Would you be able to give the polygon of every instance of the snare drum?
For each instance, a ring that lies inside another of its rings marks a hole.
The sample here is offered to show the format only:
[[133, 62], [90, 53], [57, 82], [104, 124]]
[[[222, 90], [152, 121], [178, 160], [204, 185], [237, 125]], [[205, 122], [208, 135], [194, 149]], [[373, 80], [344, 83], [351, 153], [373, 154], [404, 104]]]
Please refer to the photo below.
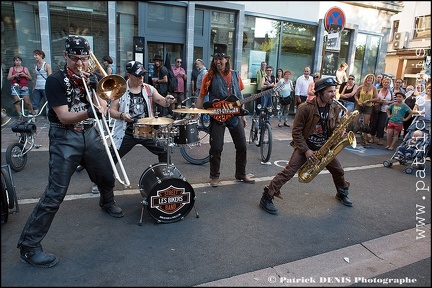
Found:
[[185, 124], [177, 126], [179, 131], [178, 130], [178, 134], [174, 139], [174, 143], [180, 145], [184, 145], [198, 142], [199, 139], [198, 134], [198, 122], [196, 121], [190, 121]]
[[192, 187], [184, 178], [179, 171], [174, 165], [165, 163], [158, 163], [146, 169], [141, 176], [139, 183], [140, 194], [146, 199], [146, 203], [150, 216], [158, 222], [167, 223], [175, 222], [183, 219], [191, 210], [195, 201], [195, 194]]
[[134, 138], [143, 139], [150, 139], [154, 137], [154, 134], [155, 130], [152, 125], [145, 124], [139, 123], [134, 123], [133, 126], [133, 131]]

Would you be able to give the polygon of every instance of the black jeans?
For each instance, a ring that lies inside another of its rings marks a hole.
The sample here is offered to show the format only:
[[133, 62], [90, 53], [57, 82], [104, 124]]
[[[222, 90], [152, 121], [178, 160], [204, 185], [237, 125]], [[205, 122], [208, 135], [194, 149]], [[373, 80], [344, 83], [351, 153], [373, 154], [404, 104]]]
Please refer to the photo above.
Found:
[[[128, 129], [126, 129], [125, 135], [119, 150], [118, 151], [120, 157], [122, 157], [128, 153], [132, 148], [138, 144], [140, 144], [149, 150], [149, 151], [158, 156], [159, 162], [167, 162], [167, 151], [161, 146], [157, 144], [153, 138], [136, 138], [133, 136], [133, 132]], [[117, 159], [115, 159], [115, 163], [117, 163]]]
[[215, 119], [211, 118], [211, 122], [209, 127], [210, 143], [210, 178], [219, 178], [220, 174], [221, 155], [223, 150], [224, 140], [225, 128], [228, 128], [234, 144], [236, 149], [235, 168], [235, 178], [244, 178], [246, 175], [247, 151], [245, 134], [244, 131], [243, 123], [240, 117], [236, 116], [237, 123], [234, 125], [227, 125], [227, 123], [218, 123]]
[[107, 154], [98, 130], [94, 127], [79, 132], [72, 129], [59, 128], [51, 126], [49, 133], [50, 142], [49, 147], [49, 173], [48, 184], [44, 193], [28, 219], [24, 227], [18, 243], [18, 248], [28, 251], [41, 250], [41, 242], [46, 235], [57, 212], [66, 195], [70, 180], [79, 163], [85, 167], [92, 182], [96, 183], [100, 191], [100, 199], [99, 204], [101, 207], [110, 205], [114, 203], [114, 195], [113, 191], [115, 184], [115, 177]]

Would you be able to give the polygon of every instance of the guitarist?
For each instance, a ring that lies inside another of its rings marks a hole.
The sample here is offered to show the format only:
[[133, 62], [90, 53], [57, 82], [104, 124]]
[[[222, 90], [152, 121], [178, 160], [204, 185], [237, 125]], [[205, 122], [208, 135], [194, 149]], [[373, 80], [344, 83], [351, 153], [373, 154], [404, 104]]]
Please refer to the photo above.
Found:
[[[223, 149], [224, 141], [225, 128], [228, 128], [236, 149], [235, 164], [235, 178], [245, 183], [255, 183], [254, 179], [246, 175], [247, 151], [246, 141], [244, 129], [247, 124], [245, 116], [234, 115], [226, 121], [222, 122], [211, 117], [209, 129], [210, 141], [210, 183], [212, 187], [218, 187], [220, 182], [219, 178], [220, 174], [221, 154]], [[223, 44], [215, 44], [214, 49], [213, 61], [210, 68], [203, 79], [199, 95], [196, 104], [196, 108], [202, 108], [207, 94], [209, 95], [210, 102], [214, 103], [234, 97], [238, 100], [243, 98], [241, 91], [245, 88], [241, 78], [237, 72], [231, 70], [230, 61], [230, 57], [227, 53], [227, 45]]]

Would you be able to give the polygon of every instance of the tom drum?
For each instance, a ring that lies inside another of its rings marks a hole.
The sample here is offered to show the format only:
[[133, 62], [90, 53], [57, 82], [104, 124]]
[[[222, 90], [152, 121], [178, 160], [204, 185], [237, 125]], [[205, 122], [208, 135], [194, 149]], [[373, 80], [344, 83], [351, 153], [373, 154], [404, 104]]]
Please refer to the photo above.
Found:
[[178, 129], [178, 135], [174, 137], [174, 143], [179, 145], [183, 145], [195, 143], [199, 141], [198, 132], [198, 122], [196, 121], [191, 121], [189, 122], [181, 125], [177, 125]]

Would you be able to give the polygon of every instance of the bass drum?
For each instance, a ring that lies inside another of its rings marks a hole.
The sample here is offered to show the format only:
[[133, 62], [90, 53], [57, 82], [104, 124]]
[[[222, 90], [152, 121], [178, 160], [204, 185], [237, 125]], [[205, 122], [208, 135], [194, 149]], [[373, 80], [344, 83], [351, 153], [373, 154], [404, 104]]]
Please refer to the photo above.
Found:
[[155, 219], [158, 223], [172, 223], [183, 219], [191, 210], [195, 201], [195, 194], [191, 185], [186, 181], [177, 168], [173, 165], [168, 165], [165, 163], [157, 163], [159, 164], [152, 165], [144, 171], [140, 178], [139, 184], [140, 194], [146, 199], [146, 203], [150, 216]]

